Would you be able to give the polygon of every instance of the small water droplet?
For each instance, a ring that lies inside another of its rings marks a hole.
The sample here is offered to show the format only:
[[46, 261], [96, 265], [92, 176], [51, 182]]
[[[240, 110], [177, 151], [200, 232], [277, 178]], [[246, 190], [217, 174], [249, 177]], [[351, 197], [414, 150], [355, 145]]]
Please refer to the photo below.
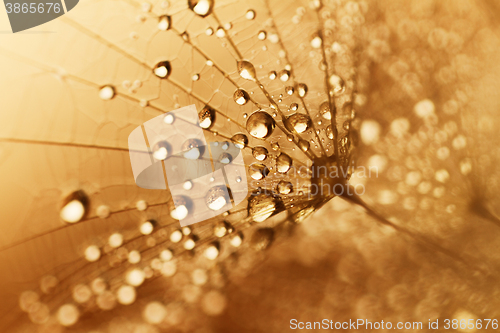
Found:
[[181, 148], [183, 152], [183, 157], [187, 159], [194, 160], [198, 159], [202, 156], [204, 151], [204, 147], [201, 142], [197, 139], [188, 139], [182, 144]]
[[153, 69], [153, 73], [158, 77], [164, 79], [168, 78], [168, 77], [170, 74], [171, 70], [171, 66], [169, 61], [162, 61], [158, 63], [157, 63]]
[[208, 36], [209, 36], [213, 35], [214, 31], [213, 28], [209, 27], [205, 30], [205, 34]]
[[259, 32], [257, 36], [259, 40], [265, 40], [267, 38], [267, 34], [266, 31], [262, 31], [264, 30], [260, 31]]
[[271, 228], [264, 228], [260, 229], [257, 229], [253, 234], [250, 240], [250, 244], [255, 250], [260, 251], [267, 249], [272, 243], [274, 239], [274, 230]]
[[275, 198], [266, 194], [253, 195], [249, 202], [249, 214], [255, 222], [259, 223], [264, 221], [272, 215], [274, 214], [277, 208], [277, 202]]
[[292, 86], [288, 86], [284, 88], [286, 89], [285, 90], [286, 94], [291, 95], [293, 95], [294, 91], [294, 88]]
[[191, 81], [198, 81], [200, 79], [200, 75], [198, 74], [194, 74], [191, 79], [193, 80]]
[[272, 80], [276, 79], [277, 75], [278, 74], [274, 71], [271, 71], [269, 74], [269, 79]]
[[255, 69], [252, 63], [251, 63], [247, 61], [243, 60], [237, 62], [237, 67], [239, 75], [243, 78], [249, 80], [255, 81], [256, 79], [256, 74]]
[[108, 243], [112, 248], [116, 248], [120, 247], [123, 243], [123, 235], [119, 233], [113, 233], [108, 239]]
[[224, 29], [221, 27], [220, 27], [216, 30], [215, 35], [220, 38], [225, 37], [226, 33]]
[[333, 74], [329, 77], [329, 81], [331, 88], [330, 94], [333, 95], [339, 95], [345, 91], [345, 82], [340, 76]]
[[211, 13], [213, 8], [214, 2], [213, 0], [188, 0], [188, 4], [190, 9], [196, 14], [202, 17], [206, 17], [207, 16]]
[[217, 243], [213, 243], [207, 247], [204, 252], [204, 256], [210, 260], [214, 260], [218, 257], [219, 253], [219, 247]]
[[298, 105], [297, 103], [293, 103], [290, 105], [290, 109], [293, 111], [296, 111], [298, 109]]
[[246, 19], [251, 20], [253, 20], [254, 19], [256, 15], [254, 10], [248, 10], [245, 15]]
[[99, 91], [99, 97], [103, 100], [110, 100], [115, 96], [116, 92], [114, 87], [110, 85], [106, 85], [102, 87], [101, 87]]
[[237, 133], [239, 134], [235, 134], [231, 139], [237, 148], [242, 149], [247, 146], [248, 142], [248, 139], [246, 135], [245, 134]]
[[301, 97], [305, 97], [307, 95], [308, 89], [307, 85], [303, 83], [300, 83], [296, 85], [296, 88], [299, 96]]
[[292, 161], [291, 157], [283, 153], [276, 158], [276, 168], [278, 172], [282, 173], [286, 173], [290, 169], [292, 165]]
[[254, 163], [249, 166], [249, 173], [251, 177], [255, 180], [260, 180], [266, 177], [269, 173], [269, 169], [263, 164], [258, 163]]
[[173, 197], [174, 206], [175, 208], [171, 210], [170, 215], [173, 218], [179, 220], [185, 219], [189, 212], [187, 200], [184, 197], [180, 196], [176, 196], [178, 197]]
[[209, 129], [213, 124], [215, 120], [215, 112], [212, 108], [207, 105], [199, 112], [199, 116], [200, 126], [201, 127], [205, 129]]
[[170, 150], [169, 144], [165, 141], [161, 141], [156, 143], [153, 147], [153, 157], [157, 160], [164, 160], [169, 156]]
[[278, 73], [278, 77], [279, 77], [281, 81], [286, 82], [290, 77], [290, 71], [289, 71], [285, 69], [283, 70], [282, 70]]
[[248, 94], [245, 90], [241, 89], [238, 89], [234, 92], [233, 97], [234, 101], [239, 105], [245, 105], [250, 99], [249, 95]]
[[330, 111], [330, 106], [328, 101], [326, 101], [322, 103], [319, 108], [320, 113], [324, 119], [331, 120], [332, 116], [331, 109]]
[[278, 142], [273, 142], [270, 144], [272, 149], [276, 151], [281, 147], [279, 146]]
[[157, 26], [159, 30], [164, 31], [168, 30], [171, 26], [171, 17], [167, 15], [164, 15], [159, 17], [158, 25]]
[[331, 125], [329, 125], [328, 127], [327, 125], [326, 132], [328, 138], [333, 140], [334, 138], [334, 133], [333, 133]]
[[210, 188], [205, 197], [205, 202], [208, 208], [215, 211], [222, 209], [225, 206], [230, 202], [229, 195], [226, 187], [224, 186], [217, 186]]
[[169, 124], [173, 124], [173, 123], [175, 120], [175, 116], [171, 113], [167, 113], [164, 117], [163, 121], [165, 122], [163, 123]]
[[74, 223], [79, 221], [83, 219], [87, 212], [88, 208], [88, 199], [83, 191], [75, 191], [67, 196], [62, 203], [62, 207], [60, 212], [60, 216], [62, 220], [68, 223]]
[[247, 121], [246, 126], [247, 130], [252, 136], [256, 138], [263, 139], [269, 137], [272, 133], [275, 127], [275, 121], [270, 115], [263, 111], [257, 111], [250, 116]]
[[280, 181], [277, 186], [277, 190], [279, 194], [287, 195], [288, 194], [292, 192], [293, 186], [291, 182], [284, 181]]
[[252, 153], [254, 157], [254, 158], [260, 161], [264, 161], [268, 156], [268, 151], [265, 147], [257, 146], [252, 149]]
[[315, 36], [311, 41], [311, 46], [316, 49], [320, 48], [322, 44], [322, 40], [321, 37], [317, 36]]
[[303, 151], [305, 152], [309, 150], [310, 146], [309, 142], [305, 140], [300, 140], [298, 144], [299, 148]]
[[349, 130], [350, 128], [350, 121], [345, 121], [343, 125], [344, 130]]

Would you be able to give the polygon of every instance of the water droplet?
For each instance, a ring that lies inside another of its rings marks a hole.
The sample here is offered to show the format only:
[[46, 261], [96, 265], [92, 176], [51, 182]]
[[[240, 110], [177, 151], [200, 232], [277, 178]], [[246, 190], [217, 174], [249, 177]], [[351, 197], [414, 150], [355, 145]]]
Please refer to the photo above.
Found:
[[223, 164], [227, 164], [231, 163], [232, 159], [232, 156], [228, 153], [224, 152], [226, 153], [222, 153], [219, 157], [219, 162], [221, 162]]
[[187, 159], [194, 160], [198, 159], [203, 155], [204, 149], [204, 148], [199, 140], [195, 139], [188, 139], [182, 144], [181, 148], [183, 152], [183, 157]]
[[173, 115], [174, 114], [168, 113], [164, 116], [163, 122], [164, 121], [165, 124], [173, 124], [173, 123], [175, 120], [175, 116]]
[[78, 309], [75, 305], [71, 304], [66, 304], [61, 306], [58, 310], [57, 315], [57, 320], [61, 325], [66, 326], [72, 326], [78, 321], [80, 313]]
[[328, 101], [326, 101], [321, 104], [319, 108], [320, 113], [324, 119], [331, 120], [332, 116], [332, 115]]
[[206, 17], [207, 16], [211, 13], [213, 8], [214, 2], [213, 0], [188, 0], [188, 5], [191, 10], [196, 14], [202, 17]]
[[271, 71], [269, 74], [269, 79], [272, 80], [276, 79], [277, 75], [278, 74], [274, 71]]
[[216, 186], [211, 188], [210, 188], [205, 197], [205, 202], [208, 208], [215, 211], [222, 209], [230, 200], [226, 186]]
[[239, 133], [240, 134], [235, 134], [231, 139], [237, 148], [242, 149], [248, 144], [248, 139], [246, 135]]
[[92, 292], [90, 288], [86, 285], [84, 284], [78, 284], [73, 288], [72, 292], [72, 296], [75, 302], [80, 303], [84, 303], [88, 301], [92, 296]]
[[212, 108], [207, 105], [199, 112], [199, 116], [200, 126], [205, 129], [209, 129], [213, 124], [215, 120], [215, 112]]
[[87, 212], [88, 208], [88, 199], [83, 191], [75, 191], [66, 197], [63, 201], [62, 207], [60, 212], [60, 216], [62, 220], [68, 223], [75, 223], [83, 219]]
[[158, 77], [164, 79], [168, 78], [168, 77], [170, 74], [171, 70], [171, 66], [169, 61], [161, 61], [154, 66], [153, 73]]
[[132, 286], [139, 286], [143, 283], [145, 279], [145, 275], [143, 270], [138, 268], [135, 268], [126, 273], [126, 277], [125, 279], [128, 284]]
[[220, 27], [216, 30], [215, 35], [220, 38], [225, 37], [226, 33], [224, 29], [221, 27]]
[[157, 160], [164, 160], [168, 157], [170, 150], [169, 144], [165, 141], [161, 141], [156, 143], [153, 147], [153, 157]]
[[300, 83], [296, 85], [296, 88], [299, 96], [301, 97], [305, 97], [308, 91], [308, 89], [307, 85], [303, 83]]
[[183, 189], [185, 190], [189, 190], [193, 187], [193, 183], [192, 182], [188, 180], [189, 181], [185, 181], [183, 184]]
[[237, 62], [237, 67], [239, 75], [243, 78], [249, 80], [255, 81], [256, 79], [256, 74], [255, 69], [252, 63], [251, 63], [247, 61], [243, 60]]
[[334, 133], [333, 133], [331, 125], [328, 125], [326, 129], [326, 133], [328, 138], [333, 140], [334, 138]]
[[343, 79], [340, 76], [333, 74], [329, 77], [329, 81], [331, 88], [330, 94], [333, 95], [338, 95], [344, 92], [345, 90], [345, 83]]
[[286, 82], [290, 77], [290, 71], [283, 69], [285, 70], [281, 70], [278, 74], [278, 78], [279, 77], [281, 81]]
[[263, 111], [257, 111], [250, 116], [247, 121], [246, 126], [247, 130], [252, 136], [256, 138], [263, 139], [269, 137], [272, 133], [275, 127], [275, 122], [271, 116], [267, 113]]
[[292, 161], [291, 157], [287, 155], [282, 153], [276, 159], [276, 167], [277, 171], [281, 173], [285, 173], [289, 170], [292, 165]]
[[273, 150], [277, 151], [280, 147], [278, 143], [276, 142], [272, 142], [270, 145]]
[[214, 260], [218, 257], [219, 253], [218, 243], [213, 243], [206, 248], [204, 252], [204, 256], [210, 260]]
[[200, 78], [200, 74], [194, 74], [191, 79], [193, 80], [191, 81], [198, 81]]
[[118, 303], [125, 305], [127, 305], [131, 304], [135, 301], [136, 297], [136, 291], [134, 287], [126, 285], [122, 285], [117, 291], [117, 297]]
[[302, 133], [308, 130], [311, 125], [311, 120], [309, 116], [304, 114], [296, 113], [287, 118], [285, 124], [288, 130], [289, 130], [296, 133]]
[[266, 31], [259, 31], [258, 35], [257, 36], [259, 40], [265, 40], [267, 38], [267, 34]]
[[263, 164], [258, 163], [254, 163], [249, 166], [249, 173], [251, 177], [255, 180], [259, 180], [265, 178], [269, 173], [269, 169]]
[[321, 47], [322, 43], [322, 41], [321, 37], [317, 36], [315, 36], [311, 41], [311, 46], [316, 49]]
[[147, 221], [142, 224], [141, 223], [140, 230], [141, 234], [146, 235], [148, 235], [152, 233], [154, 228], [153, 224], [151, 221]]
[[297, 103], [293, 103], [290, 105], [290, 109], [293, 111], [296, 111], [298, 109], [298, 105]]
[[257, 146], [252, 149], [252, 154], [256, 160], [263, 161], [267, 158], [268, 154], [268, 150], [265, 147]]
[[237, 178], [236, 176], [236, 182], [240, 183], [242, 180], [242, 178], [238, 176]]
[[259, 251], [264, 250], [269, 247], [272, 243], [274, 239], [274, 230], [270, 228], [264, 228], [260, 229], [256, 229], [251, 238], [250, 243], [254, 249]]
[[269, 35], [269, 39], [271, 43], [276, 44], [279, 42], [279, 36], [275, 33], [273, 33]]
[[207, 60], [206, 63], [207, 66], [213, 66], [214, 65], [213, 61], [209, 60]]
[[349, 130], [350, 128], [350, 121], [345, 121], [343, 125], [344, 130]]
[[299, 148], [303, 151], [308, 151], [310, 147], [310, 143], [308, 141], [304, 140], [300, 140], [298, 143]]
[[158, 29], [162, 31], [165, 31], [169, 29], [171, 25], [171, 17], [167, 15], [164, 15], [159, 17], [158, 25]]
[[238, 89], [234, 92], [233, 97], [234, 101], [239, 105], [245, 105], [250, 99], [249, 95], [248, 94], [245, 90], [241, 89]]
[[115, 96], [116, 92], [114, 87], [110, 85], [106, 85], [102, 87], [101, 87], [99, 91], [99, 97], [103, 100], [110, 100]]
[[183, 244], [184, 249], [189, 250], [193, 250], [196, 245], [195, 238], [192, 236], [188, 236], [190, 237], [187, 237]]
[[289, 86], [285, 87], [285, 93], [289, 95], [293, 95], [294, 91], [294, 88], [292, 86]]
[[219, 222], [214, 225], [214, 227], [213, 232], [215, 236], [220, 238], [221, 237], [225, 236], [227, 234], [229, 226], [227, 223], [228, 222]]
[[251, 20], [253, 20], [254, 19], [256, 15], [254, 10], [248, 10], [245, 15], [246, 19]]
[[136, 250], [132, 250], [128, 255], [128, 262], [132, 264], [136, 264], [140, 262], [141, 260], [141, 256], [140, 252]]
[[249, 213], [253, 220], [254, 221], [259, 223], [264, 221], [271, 216], [275, 212], [277, 208], [277, 204], [276, 199], [271, 196], [264, 194], [253, 195], [249, 202]]
[[155, 302], [152, 302], [148, 303], [144, 309], [142, 314], [145, 321], [150, 324], [159, 324], [163, 322], [167, 314], [167, 311], [164, 305], [159, 302], [153, 301]]
[[84, 254], [85, 259], [90, 262], [94, 262], [98, 260], [100, 258], [101, 252], [99, 248], [95, 245], [90, 245], [85, 249]]
[[179, 220], [185, 219], [189, 212], [187, 205], [188, 205], [187, 201], [184, 197], [180, 196], [177, 196], [173, 198], [175, 208], [171, 210], [170, 214], [172, 218]]
[[120, 247], [123, 243], [123, 235], [119, 233], [113, 233], [108, 239], [108, 243], [112, 248], [116, 248]]
[[239, 233], [235, 235], [230, 239], [230, 244], [234, 247], [238, 247], [242, 244], [243, 238], [242, 234], [240, 233]]
[[[161, 251], [160, 256], [159, 256], [162, 261], [169, 261], [173, 258], [173, 254], [171, 250], [166, 249], [166, 250]], [[181, 236], [182, 238], [182, 233]]]
[[213, 35], [214, 31], [211, 27], [208, 27], [205, 31], [206, 35], [209, 36]]
[[277, 190], [279, 194], [287, 195], [288, 194], [292, 192], [293, 186], [291, 182], [284, 181], [280, 181], [277, 186]]

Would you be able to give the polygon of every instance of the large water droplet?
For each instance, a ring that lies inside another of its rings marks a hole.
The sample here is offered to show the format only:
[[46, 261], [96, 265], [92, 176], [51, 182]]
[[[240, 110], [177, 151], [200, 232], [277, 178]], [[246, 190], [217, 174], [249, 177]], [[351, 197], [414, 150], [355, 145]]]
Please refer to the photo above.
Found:
[[63, 221], [70, 223], [74, 223], [80, 221], [84, 217], [87, 212], [88, 206], [88, 199], [83, 191], [75, 191], [69, 195], [64, 199], [62, 204], [62, 208], [60, 212], [60, 216]]
[[292, 192], [293, 186], [291, 182], [284, 181], [280, 181], [277, 186], [277, 190], [279, 194], [287, 195], [288, 194]]
[[207, 16], [211, 13], [213, 8], [214, 2], [213, 0], [188, 0], [188, 5], [191, 10], [198, 15], [202, 17], [206, 17]]
[[171, 70], [171, 66], [169, 61], [162, 61], [158, 63], [157, 63], [153, 69], [153, 73], [158, 77], [164, 79], [168, 78], [168, 77], [170, 74]]
[[267, 158], [268, 154], [268, 150], [265, 147], [257, 146], [252, 149], [252, 154], [256, 160], [263, 161]]
[[277, 171], [281, 173], [285, 173], [289, 170], [292, 165], [292, 161], [291, 157], [283, 153], [276, 158], [276, 167]]
[[249, 166], [249, 173], [253, 180], [260, 180], [266, 177], [269, 173], [269, 169], [263, 164], [258, 163], [254, 163]]
[[213, 124], [215, 120], [215, 112], [212, 108], [207, 105], [199, 112], [199, 116], [200, 126], [205, 129], [209, 129]]
[[248, 139], [246, 135], [244, 134], [238, 133], [240, 134], [235, 134], [231, 139], [237, 148], [242, 149], [248, 144]]
[[237, 62], [237, 67], [239, 75], [243, 78], [249, 80], [255, 81], [256, 79], [256, 74], [255, 69], [252, 63], [251, 63], [247, 61], [243, 60]]
[[308, 130], [311, 125], [311, 120], [309, 116], [304, 114], [297, 113], [287, 118], [286, 122], [286, 126], [288, 130], [298, 133], [302, 133]]
[[345, 90], [345, 83], [343, 79], [339, 76], [334, 74], [329, 77], [329, 81], [331, 88], [330, 94], [333, 95], [338, 95], [344, 92]]
[[234, 92], [233, 97], [234, 101], [239, 105], [245, 105], [250, 99], [249, 95], [248, 94], [245, 90], [241, 89], [238, 89]]
[[263, 111], [257, 111], [250, 116], [247, 121], [246, 126], [247, 130], [252, 136], [256, 138], [263, 139], [269, 137], [272, 133], [275, 127], [275, 121], [270, 115]]
[[299, 96], [301, 97], [305, 97], [308, 91], [308, 89], [307, 85], [303, 83], [300, 83], [296, 85], [296, 88]]
[[249, 201], [249, 205], [248, 207], [250, 216], [252, 217], [253, 221], [258, 222], [262, 222], [274, 214], [277, 208], [277, 202], [275, 198], [266, 194], [259, 194], [257, 195], [253, 195]]

